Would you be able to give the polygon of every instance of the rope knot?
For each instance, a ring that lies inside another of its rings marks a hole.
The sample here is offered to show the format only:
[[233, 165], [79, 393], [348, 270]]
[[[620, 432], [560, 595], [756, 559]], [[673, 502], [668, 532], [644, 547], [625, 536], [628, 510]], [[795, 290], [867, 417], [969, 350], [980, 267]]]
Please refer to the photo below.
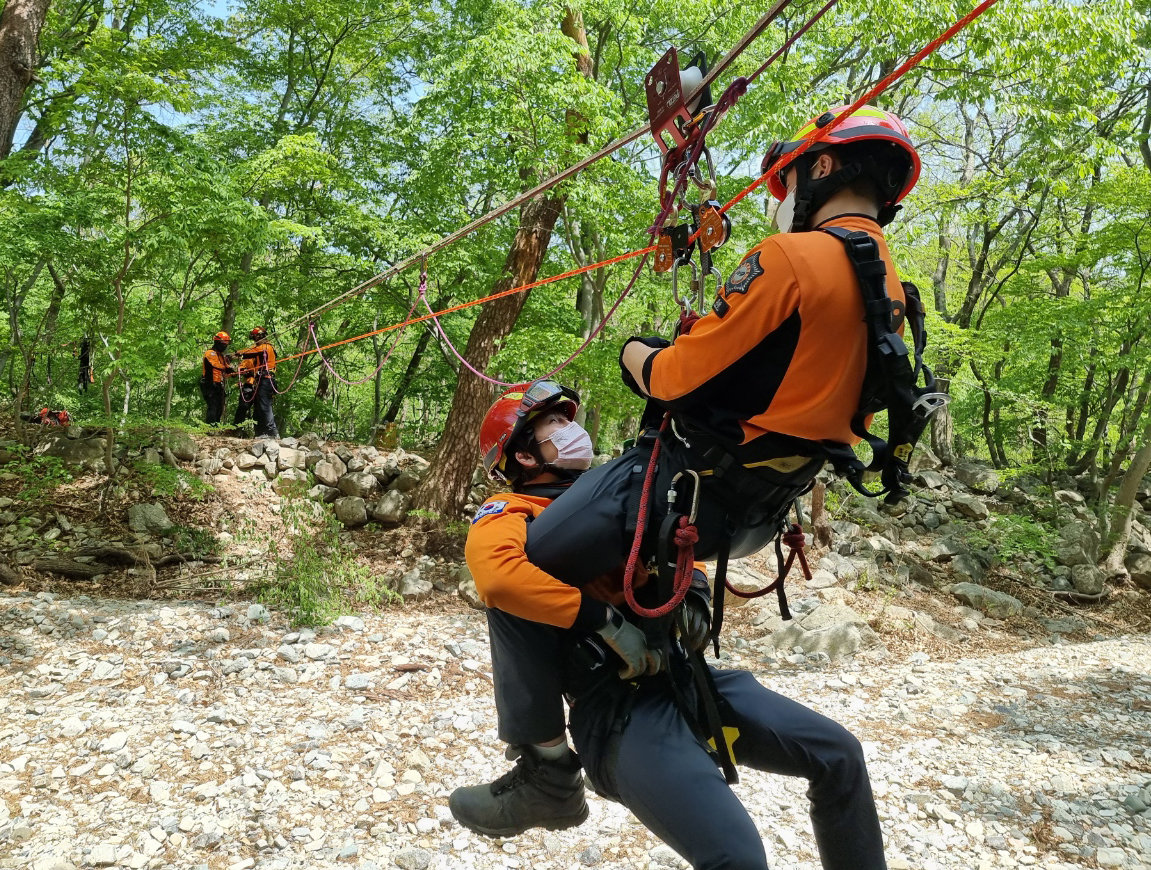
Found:
[[678, 548], [693, 547], [699, 540], [698, 528], [690, 523], [686, 517], [681, 517], [679, 527], [675, 533], [675, 543]]

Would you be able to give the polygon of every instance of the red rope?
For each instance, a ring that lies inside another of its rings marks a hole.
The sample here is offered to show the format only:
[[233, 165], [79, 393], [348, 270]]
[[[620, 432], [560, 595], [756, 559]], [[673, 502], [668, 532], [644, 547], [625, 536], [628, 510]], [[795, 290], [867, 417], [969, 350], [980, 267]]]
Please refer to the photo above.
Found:
[[[799, 147], [784, 157], [771, 171], [777, 172], [785, 168], [816, 143], [823, 140], [860, 107], [882, 93], [895, 81], [904, 75], [999, 0], [984, 0], [980, 4], [897, 68], [825, 126], [812, 132]], [[417, 317], [377, 330], [283, 358], [281, 362], [329, 349], [438, 317], [561, 280], [655, 251], [655, 244], [645, 248], [629, 252], [468, 302]], [[719, 209], [720, 213], [726, 213], [760, 186], [772, 173], [764, 173]], [[438, 243], [441, 248], [446, 241], [455, 241], [455, 236]], [[400, 265], [406, 265], [418, 260], [418, 256]], [[363, 289], [378, 283], [374, 278]], [[816, 19], [826, 11], [826, 7], [817, 12]], [[693, 242], [698, 236], [698, 232], [688, 240]], [[778, 52], [770, 58], [775, 61]]]
[[814, 145], [822, 141], [858, 109], [884, 92], [890, 85], [908, 72], [997, 2], [999, 0], [984, 0], [979, 5], [889, 74], [826, 125], [813, 131], [800, 146], [786, 155], [766, 173], [762, 175], [741, 191], [720, 209], [720, 213], [725, 213], [760, 186], [770, 175], [783, 170]]
[[810, 581], [812, 577], [805, 555], [805, 537], [801, 527], [794, 522], [782, 536], [782, 543], [790, 548], [790, 552], [778, 578], [767, 586], [753, 592], [749, 592], [738, 589], [725, 577], [724, 582], [727, 590], [739, 598], [750, 599], [757, 598], [775, 590], [784, 582], [797, 556], [806, 580]]
[[[698, 532], [695, 526], [690, 524], [687, 517], [682, 517], [675, 532], [675, 541], [678, 551], [672, 594], [668, 601], [654, 608], [645, 608], [635, 600], [634, 581], [640, 550], [647, 524], [650, 494], [661, 449], [661, 442], [657, 436], [649, 461], [641, 494], [636, 525], [636, 530], [624, 573], [623, 584], [626, 603], [633, 612], [642, 617], [657, 618], [669, 613], [682, 602], [690, 586], [694, 567], [694, 545], [698, 540]], [[670, 422], [670, 414], [666, 414], [658, 432], [664, 432]], [[665, 570], [666, 566], [661, 565], [659, 570]]]

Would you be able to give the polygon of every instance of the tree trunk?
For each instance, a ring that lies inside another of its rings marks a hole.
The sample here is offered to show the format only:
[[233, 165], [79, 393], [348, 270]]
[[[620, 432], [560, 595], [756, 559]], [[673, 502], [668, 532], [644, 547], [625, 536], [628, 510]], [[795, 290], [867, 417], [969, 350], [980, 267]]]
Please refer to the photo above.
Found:
[[[414, 494], [414, 502], [417, 507], [446, 516], [457, 515], [465, 506], [478, 456], [477, 433], [484, 414], [494, 397], [492, 385], [461, 368], [456, 390], [443, 433], [432, 459], [428, 473]], [[525, 203], [520, 210], [520, 222], [500, 280], [492, 288], [493, 293], [535, 281], [554, 227], [564, 205], [566, 194], [554, 194]], [[511, 332], [527, 299], [527, 292], [497, 299], [484, 307], [471, 331], [464, 357], [479, 370], [483, 370], [494, 356], [501, 340]], [[562, 33], [576, 43], [574, 55], [577, 71], [588, 79], [593, 72], [582, 14], [569, 5], [561, 25]], [[566, 118], [570, 135], [578, 142], [585, 142], [584, 120], [575, 111], [568, 111]]]
[[38, 40], [50, 4], [49, 0], [8, 0], [0, 16], [0, 161], [10, 154], [15, 131], [21, 112], [25, 90], [33, 80], [37, 64]]
[[[395, 423], [407, 393], [414, 380], [424, 353], [433, 335], [432, 330], [424, 329], [417, 341], [415, 349], [387, 408], [382, 417], [382, 423]], [[446, 297], [442, 297], [433, 303], [434, 310], [441, 310], [446, 302]]]
[[[494, 397], [492, 385], [462, 368], [442, 436], [432, 458], [430, 467], [414, 497], [414, 506], [447, 517], [455, 517], [465, 506], [478, 456], [477, 434], [484, 415]], [[503, 270], [504, 274], [490, 290], [494, 294], [535, 280], [564, 200], [562, 194], [526, 202], [520, 209], [520, 222]], [[526, 292], [498, 299], [484, 306], [473, 327], [463, 356], [480, 371], [486, 368], [498, 349], [500, 341], [512, 331], [528, 296]]]
[[1108, 533], [1104, 543], [1103, 551], [1108, 553], [1104, 568], [1108, 573], [1115, 575], [1125, 573], [1124, 564], [1130, 532], [1134, 502], [1143, 478], [1151, 467], [1151, 417], [1141, 435], [1142, 446], [1135, 455], [1121, 481], [1116, 501], [1111, 510]]

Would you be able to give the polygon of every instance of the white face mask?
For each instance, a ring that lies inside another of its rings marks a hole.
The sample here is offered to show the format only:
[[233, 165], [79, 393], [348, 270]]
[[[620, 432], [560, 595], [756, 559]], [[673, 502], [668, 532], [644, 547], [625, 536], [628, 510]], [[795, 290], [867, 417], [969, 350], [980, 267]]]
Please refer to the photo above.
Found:
[[557, 450], [557, 458], [550, 464], [559, 468], [575, 470], [589, 470], [594, 451], [590, 436], [578, 423], [570, 422], [541, 441], [550, 441]]
[[794, 218], [795, 204], [795, 191], [791, 189], [779, 204], [773, 217], [773, 223], [777, 230], [784, 233], [790, 232]]

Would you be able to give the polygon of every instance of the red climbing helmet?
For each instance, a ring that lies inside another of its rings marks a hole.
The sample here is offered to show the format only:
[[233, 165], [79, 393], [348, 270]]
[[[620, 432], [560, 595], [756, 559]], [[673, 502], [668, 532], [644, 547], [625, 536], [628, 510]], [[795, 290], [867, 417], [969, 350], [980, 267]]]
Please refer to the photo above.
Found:
[[549, 380], [540, 380], [513, 386], [496, 399], [485, 416], [480, 429], [480, 449], [485, 470], [495, 479], [509, 482], [516, 472], [508, 466], [507, 449], [534, 418], [545, 412], [558, 409], [570, 419], [574, 418], [580, 403], [579, 396], [575, 391]]
[[[901, 201], [915, 185], [921, 170], [920, 158], [910, 139], [907, 128], [899, 117], [878, 107], [866, 105], [858, 109], [831, 132], [826, 139], [810, 147], [808, 153], [831, 146], [868, 141], [893, 143], [895, 153], [900, 159], [888, 162], [898, 165], [899, 178], [892, 179], [890, 184], [880, 184], [892, 196], [885, 205], [893, 205]], [[790, 141], [776, 141], [768, 150], [761, 164], [761, 173], [767, 173], [782, 157], [798, 148], [810, 134], [845, 112], [850, 106], [838, 106], [811, 120], [797, 131]], [[767, 184], [773, 196], [781, 202], [787, 194], [786, 183], [778, 171], [768, 177]]]
[[218, 331], [213, 337], [213, 341], [228, 343], [232, 342], [230, 336], [226, 331]]
[[252, 329], [249, 334], [252, 341], [259, 341], [265, 339], [267, 335], [266, 330], [262, 327], [259, 326]]

